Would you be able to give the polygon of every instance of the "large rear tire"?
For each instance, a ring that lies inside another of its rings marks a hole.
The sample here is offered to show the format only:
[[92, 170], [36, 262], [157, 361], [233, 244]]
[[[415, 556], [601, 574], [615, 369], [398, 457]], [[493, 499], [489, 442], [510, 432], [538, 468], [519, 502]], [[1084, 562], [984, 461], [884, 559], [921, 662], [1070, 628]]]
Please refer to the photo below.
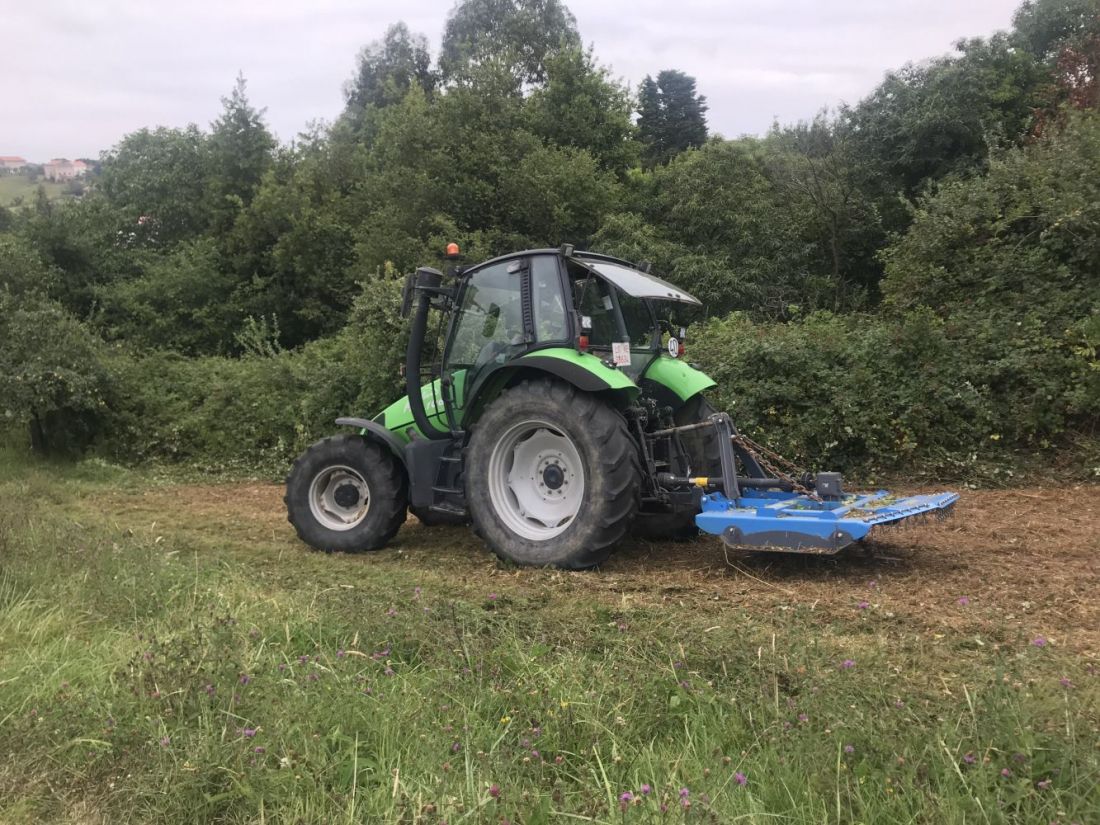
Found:
[[466, 461], [466, 500], [477, 532], [499, 557], [521, 565], [584, 569], [603, 563], [624, 533], [637, 511], [641, 470], [637, 447], [621, 414], [598, 398], [557, 380], [528, 380], [504, 392], [487, 409], [472, 430]]
[[404, 473], [394, 457], [386, 448], [353, 433], [323, 439], [312, 445], [295, 461], [288, 478], [284, 500], [290, 521], [302, 541], [317, 549], [328, 551], [360, 552], [381, 549], [392, 539], [406, 519], [407, 487]]

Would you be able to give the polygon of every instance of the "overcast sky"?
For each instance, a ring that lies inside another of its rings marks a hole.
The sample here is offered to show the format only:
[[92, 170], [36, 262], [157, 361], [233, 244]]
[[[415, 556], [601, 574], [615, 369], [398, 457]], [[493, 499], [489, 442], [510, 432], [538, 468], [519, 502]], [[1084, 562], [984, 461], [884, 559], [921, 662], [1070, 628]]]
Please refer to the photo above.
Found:
[[[403, 19], [437, 48], [450, 0], [36, 0], [0, 0], [0, 18], [5, 32], [0, 53], [0, 155], [18, 155], [40, 162], [54, 156], [93, 157], [142, 126], [209, 126], [240, 70], [245, 74], [253, 104], [267, 108], [267, 121], [282, 141], [289, 141], [312, 120], [332, 120], [342, 108], [342, 85], [351, 75], [359, 47], [380, 37], [389, 23]], [[708, 100], [710, 128], [727, 136], [764, 132], [775, 118], [787, 122], [810, 117], [823, 106], [856, 101], [876, 85], [886, 70], [950, 51], [958, 37], [986, 35], [1009, 26], [1016, 0], [605, 0], [571, 0], [583, 41], [593, 44], [600, 60], [634, 87], [646, 74], [673, 67], [694, 75]]]

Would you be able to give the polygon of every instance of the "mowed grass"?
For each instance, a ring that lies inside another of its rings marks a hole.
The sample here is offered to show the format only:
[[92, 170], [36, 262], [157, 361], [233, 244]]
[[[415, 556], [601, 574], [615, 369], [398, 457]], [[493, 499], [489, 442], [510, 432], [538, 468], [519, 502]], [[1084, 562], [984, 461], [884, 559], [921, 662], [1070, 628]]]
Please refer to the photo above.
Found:
[[483, 823], [598, 822], [909, 823], [1096, 822], [1100, 811], [1096, 651], [1079, 651], [1020, 630], [993, 637], [908, 623], [889, 610], [888, 582], [864, 583], [868, 598], [841, 612], [795, 597], [757, 602], [750, 577], [742, 600], [708, 598], [655, 580], [642, 561], [626, 581], [621, 574], [518, 571], [497, 563], [463, 530], [405, 526], [394, 549], [363, 556], [323, 555], [302, 547], [276, 513], [259, 514], [248, 485], [202, 488], [98, 464], [40, 465], [12, 452], [0, 453], [0, 803], [0, 822], [331, 822]]
[[21, 198], [23, 203], [27, 205], [33, 204], [39, 184], [44, 186], [49, 200], [56, 200], [64, 195], [66, 183], [47, 181], [43, 179], [32, 182], [28, 177], [0, 172], [0, 207], [5, 207], [13, 205]]

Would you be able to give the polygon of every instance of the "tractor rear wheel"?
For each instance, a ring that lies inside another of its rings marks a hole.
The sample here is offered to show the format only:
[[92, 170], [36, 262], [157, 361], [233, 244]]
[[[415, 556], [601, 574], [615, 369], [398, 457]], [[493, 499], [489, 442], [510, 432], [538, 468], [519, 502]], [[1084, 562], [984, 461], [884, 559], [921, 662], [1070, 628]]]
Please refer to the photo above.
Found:
[[359, 552], [380, 549], [392, 539], [406, 518], [407, 488], [404, 474], [393, 455], [384, 447], [353, 434], [325, 438], [312, 445], [296, 460], [288, 477], [285, 498], [289, 519], [301, 540], [317, 549], [329, 551]]
[[579, 569], [594, 567], [606, 559], [637, 511], [641, 470], [637, 447], [621, 414], [594, 396], [563, 382], [542, 379], [526, 381], [506, 391], [487, 408], [473, 429], [466, 459], [466, 498], [476, 530], [498, 556], [518, 564]]

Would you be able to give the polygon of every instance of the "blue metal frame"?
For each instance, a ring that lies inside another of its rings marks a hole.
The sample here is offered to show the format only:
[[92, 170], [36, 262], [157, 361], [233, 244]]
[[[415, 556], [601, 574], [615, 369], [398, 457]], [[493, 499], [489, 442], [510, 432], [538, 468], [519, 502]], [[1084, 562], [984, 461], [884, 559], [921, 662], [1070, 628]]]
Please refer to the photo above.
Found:
[[705, 532], [720, 536], [727, 544], [793, 552], [834, 553], [847, 545], [864, 538], [877, 526], [886, 525], [925, 515], [946, 515], [958, 499], [958, 494], [952, 492], [895, 498], [884, 489], [873, 493], [849, 494], [838, 500], [819, 501], [793, 492], [744, 488], [732, 501], [719, 491], [702, 498], [702, 510], [696, 517], [696, 525]]

